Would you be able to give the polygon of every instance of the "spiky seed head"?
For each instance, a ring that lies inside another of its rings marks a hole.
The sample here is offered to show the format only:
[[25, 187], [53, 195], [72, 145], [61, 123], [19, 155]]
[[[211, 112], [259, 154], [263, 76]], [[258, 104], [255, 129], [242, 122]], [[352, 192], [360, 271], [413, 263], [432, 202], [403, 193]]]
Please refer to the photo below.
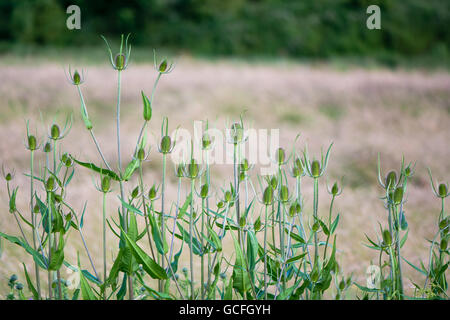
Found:
[[62, 156], [61, 160], [66, 167], [69, 168], [73, 166], [73, 160], [71, 156], [69, 154], [65, 153]]
[[247, 177], [245, 172], [243, 171], [242, 170], [239, 174], [239, 181], [244, 181]]
[[289, 198], [289, 191], [287, 186], [283, 185], [282, 187], [281, 185], [280, 192], [280, 200], [283, 202], [287, 202]]
[[277, 178], [276, 177], [272, 177], [270, 181], [270, 186], [273, 187], [271, 188], [275, 190], [277, 188], [278, 184]]
[[257, 220], [256, 220], [254, 225], [255, 231], [259, 231], [261, 228], [261, 220], [259, 216]]
[[76, 69], [75, 72], [74, 72], [72, 80], [75, 85], [79, 85], [81, 82], [81, 77], [78, 71]]
[[277, 159], [279, 165], [283, 164], [285, 161], [286, 156], [285, 151], [283, 148], [278, 148], [276, 153]]
[[163, 73], [164, 72], [166, 71], [168, 67], [168, 63], [167, 59], [164, 59], [160, 64], [158, 68], [159, 72]]
[[181, 164], [177, 166], [176, 169], [176, 175], [179, 179], [180, 178], [184, 177], [184, 166], [185, 165]]
[[115, 61], [115, 65], [116, 69], [120, 71], [124, 69], [125, 68], [126, 60], [126, 56], [124, 54], [120, 54], [120, 53], [116, 55], [114, 61]]
[[192, 215], [193, 219], [196, 219], [197, 215], [197, 212], [195, 211], [193, 211]]
[[18, 278], [16, 274], [14, 274], [10, 277], [9, 282], [14, 283], [18, 280]]
[[72, 219], [72, 215], [73, 214], [69, 213], [65, 216], [66, 221], [71, 221]]
[[59, 139], [60, 135], [60, 129], [58, 125], [57, 124], [53, 124], [51, 128], [51, 135], [52, 139], [56, 140]]
[[241, 142], [243, 139], [243, 129], [240, 123], [236, 122], [237, 123], [233, 123], [231, 127], [231, 136], [234, 144]]
[[239, 224], [241, 228], [245, 227], [246, 223], [246, 219], [245, 216], [241, 216], [239, 220]]
[[104, 176], [102, 179], [101, 184], [101, 188], [104, 193], [106, 193], [110, 191], [111, 184], [111, 180], [109, 176]]
[[296, 204], [296, 213], [300, 213], [302, 211], [302, 207], [300, 203], [298, 201]]
[[37, 214], [38, 212], [39, 214], [40, 210], [39, 205], [36, 204], [33, 209], [33, 213]]
[[448, 243], [447, 239], [442, 239], [440, 243], [440, 248], [443, 252], [444, 251], [447, 249]]
[[289, 207], [289, 215], [290, 217], [294, 217], [296, 213], [296, 206], [297, 205], [293, 204]]
[[241, 172], [242, 171], [248, 171], [249, 169], [249, 163], [247, 159], [245, 158], [240, 165]]
[[346, 284], [344, 280], [341, 280], [340, 284], [339, 282], [339, 288], [340, 290], [344, 290], [346, 285]]
[[263, 202], [266, 206], [272, 204], [273, 200], [273, 188], [269, 186], [264, 190], [263, 197]]
[[48, 142], [44, 145], [44, 149], [43, 149], [45, 153], [47, 153], [51, 152], [52, 149], [51, 144], [52, 143]]
[[411, 168], [409, 167], [411, 166], [409, 166], [405, 168], [404, 172], [406, 177], [410, 177], [412, 174], [413, 173]]
[[391, 171], [386, 175], [386, 179], [385, 184], [386, 188], [394, 189], [396, 185], [397, 181], [397, 175], [395, 171]]
[[392, 237], [390, 231], [386, 229], [387, 230], [384, 230], [382, 235], [383, 237], [383, 241], [386, 246], [390, 246], [392, 243]]
[[205, 199], [208, 195], [209, 190], [209, 186], [207, 184], [203, 184], [201, 188], [201, 192], [200, 192], [202, 200], [203, 199]]
[[137, 153], [137, 157], [139, 161], [144, 161], [145, 159], [145, 150], [142, 148], [140, 148]]
[[394, 204], [398, 205], [402, 202], [403, 198], [403, 192], [404, 194], [403, 187], [397, 187], [394, 192], [393, 198], [394, 202]]
[[133, 190], [132, 189], [131, 196], [133, 199], [137, 198], [138, 194], [139, 196], [139, 186], [136, 186]]
[[314, 160], [311, 164], [311, 171], [312, 175], [314, 178], [318, 178], [320, 175], [320, 170], [321, 170], [320, 166], [320, 162], [318, 160]]
[[11, 181], [12, 179], [12, 174], [8, 172], [5, 176], [5, 180], [7, 181]]
[[315, 269], [311, 272], [310, 277], [312, 282], [317, 282], [319, 278], [319, 274], [317, 270]]
[[46, 191], [50, 192], [51, 190], [52, 192], [55, 186], [55, 181], [54, 176], [53, 178], [52, 176], [48, 178], [45, 184], [46, 190]]
[[28, 138], [28, 148], [31, 152], [32, 151], [36, 150], [37, 146], [37, 141], [35, 136], [33, 135], [29, 135]]
[[149, 191], [148, 196], [148, 197], [150, 200], [154, 200], [156, 197], [156, 190], [155, 186], [152, 186]]
[[204, 150], [208, 149], [211, 145], [211, 139], [208, 133], [205, 133], [202, 138], [202, 146]]
[[440, 231], [441, 230], [443, 230], [448, 227], [449, 223], [449, 222], [448, 218], [445, 218], [441, 220], [439, 224]]
[[188, 169], [189, 177], [193, 179], [197, 178], [197, 177], [199, 173], [199, 167], [197, 163], [196, 163], [194, 159], [192, 159], [188, 166]]
[[170, 136], [164, 136], [163, 138], [162, 136], [160, 147], [161, 151], [163, 154], [167, 154], [170, 153], [171, 147], [171, 140]]
[[232, 195], [230, 191], [226, 191], [224, 197], [224, 198], [226, 202], [230, 202], [232, 198]]
[[442, 183], [438, 186], [438, 191], [439, 195], [441, 198], [445, 198], [448, 194], [448, 188], [446, 184]]
[[332, 195], [336, 196], [339, 192], [339, 187], [337, 183], [338, 182], [335, 182], [332, 187], [331, 191]]
[[224, 202], [223, 201], [219, 201], [217, 204], [217, 207], [220, 209], [224, 207]]

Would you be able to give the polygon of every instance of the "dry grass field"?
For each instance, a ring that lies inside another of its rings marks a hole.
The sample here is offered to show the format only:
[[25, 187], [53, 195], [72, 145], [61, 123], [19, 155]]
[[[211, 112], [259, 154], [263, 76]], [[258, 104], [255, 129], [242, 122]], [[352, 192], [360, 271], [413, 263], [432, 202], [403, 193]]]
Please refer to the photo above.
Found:
[[[438, 181], [450, 181], [450, 74], [446, 71], [370, 69], [354, 67], [343, 69], [328, 65], [311, 65], [288, 62], [272, 63], [251, 63], [223, 60], [209, 61], [180, 57], [172, 74], [162, 76], [155, 98], [149, 132], [158, 140], [162, 116], [168, 116], [171, 131], [179, 125], [190, 130], [194, 120], [210, 120], [218, 129], [223, 129], [227, 121], [236, 120], [244, 109], [246, 121], [256, 128], [280, 128], [281, 146], [290, 150], [297, 134], [302, 134], [295, 147], [301, 151], [307, 143], [311, 154], [317, 154], [334, 141], [327, 176], [330, 182], [345, 176], [343, 194], [335, 201], [336, 211], [342, 215], [337, 233], [340, 265], [346, 274], [353, 273], [356, 280], [365, 285], [366, 269], [377, 257], [376, 252], [365, 247], [365, 233], [374, 238], [380, 221], [384, 226], [386, 218], [382, 200], [383, 191], [377, 184], [376, 173], [377, 152], [381, 155], [383, 172], [399, 168], [403, 153], [407, 162], [416, 162], [416, 172], [409, 185], [405, 210], [410, 230], [408, 239], [402, 254], [413, 263], [427, 260], [428, 239], [435, 233], [440, 201], [432, 194], [426, 168], [430, 167]], [[78, 96], [75, 88], [66, 81], [64, 70], [67, 63], [46, 61], [37, 63], [0, 62], [0, 163], [17, 171], [13, 184], [19, 186], [19, 208], [26, 213], [29, 190], [28, 178], [23, 175], [28, 169], [28, 154], [23, 145], [26, 133], [25, 121], [29, 119], [32, 130], [43, 140], [53, 119], [63, 125], [66, 115], [74, 113], [74, 125], [62, 148], [79, 158], [101, 162], [80, 117]], [[97, 136], [108, 159], [116, 160], [115, 121], [116, 74], [107, 64], [90, 64], [85, 66], [86, 80], [82, 87]], [[150, 94], [156, 74], [151, 63], [135, 63], [123, 72], [122, 111], [122, 152], [130, 158], [141, 124], [142, 108], [140, 90]], [[95, 190], [90, 172], [78, 167], [75, 177], [69, 188], [69, 202], [79, 211], [88, 202], [84, 232], [95, 261], [101, 270], [101, 195]], [[7, 292], [7, 280], [13, 272], [24, 282], [20, 261], [25, 261], [31, 265], [31, 260], [19, 247], [3, 241], [0, 262], [0, 292]], [[8, 212], [6, 188], [3, 182], [0, 187], [0, 230], [9, 234], [19, 234], [14, 218]], [[161, 157], [154, 143], [146, 166], [145, 181], [148, 187], [161, 181]], [[66, 260], [76, 264], [76, 252], [80, 251], [84, 265], [88, 267], [79, 235], [71, 231]], [[218, 188], [229, 185], [231, 166], [222, 166], [216, 169], [212, 183]], [[324, 184], [320, 185], [319, 215], [327, 216], [330, 197]], [[306, 214], [312, 211], [312, 183], [309, 178], [303, 178]], [[176, 183], [170, 163], [168, 197], [175, 200]], [[408, 266], [403, 266], [406, 277], [423, 284], [424, 279]], [[108, 216], [115, 216], [117, 208], [110, 206]], [[126, 187], [130, 191], [137, 183], [133, 180]], [[116, 192], [107, 196], [118, 203]], [[180, 268], [187, 264], [187, 249]], [[109, 252], [110, 264], [117, 252]], [[116, 245], [114, 236], [110, 233], [108, 239]]]

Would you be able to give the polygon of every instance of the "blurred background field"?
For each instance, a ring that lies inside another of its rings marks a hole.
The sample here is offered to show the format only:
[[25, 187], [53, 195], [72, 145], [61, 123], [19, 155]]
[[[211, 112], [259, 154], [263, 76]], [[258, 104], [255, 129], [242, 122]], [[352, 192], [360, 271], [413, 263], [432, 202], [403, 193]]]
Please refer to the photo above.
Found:
[[[162, 116], [168, 116], [171, 130], [178, 125], [190, 129], [193, 121], [208, 119], [222, 130], [227, 120], [237, 119], [243, 110], [247, 110], [245, 117], [255, 128], [280, 128], [282, 147], [291, 148], [296, 135], [302, 133], [296, 146], [299, 151], [307, 144], [314, 155], [334, 141], [327, 178], [331, 182], [345, 176], [344, 192], [334, 204], [341, 217], [338, 235], [339, 260], [345, 274], [353, 273], [359, 283], [365, 284], [367, 266], [377, 259], [376, 252], [364, 247], [365, 233], [374, 238], [380, 221], [383, 225], [386, 219], [382, 200], [383, 193], [376, 181], [376, 161], [378, 151], [381, 156], [383, 172], [399, 168], [402, 153], [408, 161], [416, 162], [416, 172], [409, 186], [405, 210], [410, 230], [403, 256], [415, 263], [427, 260], [428, 239], [435, 233], [440, 202], [431, 192], [426, 170], [429, 166], [438, 180], [450, 181], [450, 76], [448, 69], [450, 58], [450, 3], [443, 1], [264, 1], [126, 1], [110, 1], [106, 4], [90, 1], [0, 1], [0, 162], [17, 171], [13, 183], [19, 186], [19, 208], [27, 213], [28, 181], [24, 174], [28, 169], [28, 153], [23, 146], [26, 119], [43, 142], [53, 118], [62, 125], [67, 114], [74, 113], [74, 126], [62, 148], [82, 159], [99, 159], [80, 118], [77, 90], [66, 81], [65, 72], [69, 66], [85, 70], [86, 80], [82, 87], [97, 136], [108, 159], [116, 159], [114, 132], [116, 75], [107, 62], [106, 49], [98, 34], [104, 34], [117, 43], [120, 33], [132, 32], [132, 61], [123, 75], [123, 152], [129, 158], [140, 128], [142, 111], [140, 89], [149, 94], [157, 74], [153, 67], [153, 49], [176, 60], [176, 70], [162, 78], [156, 93], [149, 133], [158, 139]], [[76, 176], [70, 186], [69, 201], [79, 211], [88, 200], [88, 209], [84, 231], [98, 269], [101, 265], [101, 217], [100, 196], [93, 186], [90, 173], [78, 167]], [[0, 293], [6, 292], [7, 278], [16, 272], [24, 282], [20, 261], [26, 261], [31, 266], [31, 261], [19, 247], [3, 241], [0, 262]], [[19, 234], [14, 219], [8, 212], [6, 188], [3, 184], [0, 194], [0, 230], [9, 234]], [[154, 146], [145, 169], [147, 186], [161, 182], [161, 157]], [[65, 26], [65, 8], [70, 4], [79, 4], [82, 14], [81, 31], [68, 31]], [[382, 12], [382, 29], [370, 31], [365, 26], [365, 8], [370, 4], [379, 4]], [[78, 234], [71, 232], [66, 258], [74, 264], [77, 250], [84, 253]], [[217, 168], [213, 183], [217, 188], [229, 185], [229, 167]], [[306, 177], [303, 184], [307, 214], [312, 212], [312, 183]], [[320, 190], [320, 215], [326, 216], [330, 199], [323, 183]], [[421, 283], [425, 280], [405, 264], [405, 276]], [[168, 195], [175, 200], [175, 180], [172, 175]], [[111, 248], [116, 246], [116, 241], [110, 233]], [[116, 208], [111, 205], [109, 215], [114, 217]], [[109, 252], [110, 264], [116, 252]], [[133, 180], [129, 185], [130, 190], [137, 184]], [[84, 265], [89, 266], [86, 257], [82, 256]], [[113, 193], [109, 199], [118, 202]]]

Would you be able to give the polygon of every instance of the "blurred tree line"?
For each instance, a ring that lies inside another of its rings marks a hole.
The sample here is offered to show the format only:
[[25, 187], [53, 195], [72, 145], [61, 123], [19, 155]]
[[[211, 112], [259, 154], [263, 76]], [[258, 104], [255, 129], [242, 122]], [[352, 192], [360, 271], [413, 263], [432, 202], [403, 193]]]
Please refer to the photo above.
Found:
[[[125, 1], [115, 0], [104, 1], [84, 0], [0, 0], [0, 41], [3, 46], [13, 44], [67, 46], [99, 43], [99, 33], [111, 36], [131, 32], [133, 45], [147, 45], [206, 55], [278, 55], [294, 57], [368, 56], [380, 56], [392, 54], [403, 56], [431, 55], [440, 58], [449, 56], [450, 32], [450, 1], [446, 0], [129, 0]], [[367, 30], [366, 25], [366, 7], [375, 3], [381, 7], [381, 30]], [[66, 25], [66, 7], [76, 3], [81, 9], [81, 30], [67, 30]]]

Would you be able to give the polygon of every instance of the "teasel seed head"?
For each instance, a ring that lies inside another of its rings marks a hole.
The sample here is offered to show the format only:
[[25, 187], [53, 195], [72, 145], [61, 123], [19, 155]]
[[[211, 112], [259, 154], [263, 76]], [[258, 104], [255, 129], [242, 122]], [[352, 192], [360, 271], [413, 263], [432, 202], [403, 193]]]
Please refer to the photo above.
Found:
[[224, 200], [227, 202], [231, 202], [232, 198], [232, 195], [230, 191], [226, 191], [224, 196]]
[[386, 180], [385, 184], [386, 188], [393, 189], [394, 189], [397, 183], [397, 175], [395, 171], [390, 171], [386, 176]]
[[7, 181], [11, 181], [12, 179], [12, 174], [8, 172], [5, 176], [5, 180]]
[[254, 226], [255, 231], [258, 232], [260, 229], [261, 231], [261, 220], [259, 216], [258, 219], [255, 221]]
[[76, 69], [73, 75], [72, 80], [74, 85], [78, 85], [81, 84], [81, 77], [78, 71]]
[[39, 205], [36, 204], [33, 209], [33, 213], [37, 214], [38, 212], [39, 214], [40, 210]]
[[50, 131], [52, 132], [50, 132], [51, 134], [51, 138], [55, 140], [58, 140], [60, 137], [60, 129], [58, 125], [57, 124], [53, 124]]
[[263, 203], [267, 206], [272, 204], [273, 202], [273, 188], [269, 186], [264, 190], [263, 197]]
[[52, 149], [51, 144], [52, 143], [48, 142], [44, 145], [43, 151], [44, 150], [45, 153], [47, 153], [51, 152]]
[[448, 196], [448, 186], [446, 184], [442, 183], [440, 185], [439, 183], [438, 189], [438, 193], [441, 198], [444, 198]]
[[170, 136], [163, 136], [161, 140], [160, 147], [161, 153], [166, 154], [170, 153], [171, 149], [171, 140]]
[[139, 196], [139, 186], [136, 186], [133, 190], [132, 189], [131, 196], [133, 199], [137, 198], [138, 194]]
[[447, 249], [448, 243], [447, 239], [442, 239], [440, 243], [440, 248], [443, 252], [444, 251]]
[[386, 246], [390, 246], [392, 243], [392, 237], [390, 231], [386, 229], [387, 230], [384, 230], [382, 235], [383, 237], [383, 241]]
[[168, 63], [167, 59], [163, 59], [159, 65], [158, 70], [158, 71], [162, 73], [166, 72], [166, 71], [168, 67]]
[[180, 165], [176, 166], [175, 171], [175, 175], [179, 178], [185, 177], [184, 176], [184, 172], [185, 168], [184, 164], [178, 164]]
[[54, 197], [55, 197], [55, 201], [58, 203], [61, 203], [63, 199], [62, 196], [63, 195], [55, 194]]
[[217, 207], [220, 209], [224, 207], [224, 202], [223, 201], [219, 201], [217, 204]]
[[314, 160], [311, 164], [311, 171], [312, 175], [314, 178], [318, 178], [320, 175], [321, 168], [320, 167], [320, 162], [318, 160]]
[[55, 186], [55, 181], [54, 176], [53, 178], [52, 176], [48, 178], [45, 184], [46, 190], [48, 192], [50, 192], [54, 190]]
[[248, 171], [250, 167], [249, 166], [248, 160], [245, 158], [240, 165], [240, 167], [241, 171], [245, 171], [244, 172]]
[[137, 159], [140, 161], [144, 161], [146, 157], [145, 152], [146, 151], [142, 148], [140, 148], [137, 153]]
[[276, 153], [276, 157], [277, 159], [278, 165], [281, 165], [285, 163], [286, 157], [285, 150], [282, 148], [278, 148]]
[[111, 178], [108, 176], [104, 176], [102, 179], [101, 184], [101, 188], [104, 193], [106, 193], [110, 191], [111, 183]]
[[212, 142], [209, 134], [207, 133], [205, 133], [202, 138], [202, 147], [204, 150], [208, 150], [210, 147]]
[[440, 231], [441, 230], [442, 230], [446, 229], [449, 225], [449, 219], [448, 217], [443, 219], [442, 219], [439, 224]]
[[280, 189], [280, 200], [283, 202], [287, 202], [289, 199], [289, 191], [287, 186], [283, 185], [282, 185]]
[[37, 149], [37, 141], [35, 136], [33, 135], [29, 135], [28, 138], [28, 149], [31, 151], [33, 151]]
[[336, 196], [339, 192], [339, 187], [337, 183], [338, 182], [335, 182], [332, 187], [331, 190], [332, 195]]
[[277, 178], [275, 176], [271, 178], [270, 183], [271, 188], [274, 190], [277, 188], [278, 184]]
[[120, 54], [120, 53], [116, 55], [114, 60], [116, 68], [119, 71], [124, 70], [126, 63], [126, 56], [124, 54]]
[[241, 124], [237, 122], [236, 122], [232, 124], [231, 129], [231, 134], [232, 142], [235, 144], [242, 142], [243, 140], [244, 135], [243, 134], [243, 129]]
[[397, 187], [394, 192], [393, 197], [394, 204], [398, 205], [402, 202], [403, 198], [403, 194], [404, 192], [403, 187]]
[[191, 161], [188, 165], [187, 169], [187, 173], [188, 177], [192, 179], [196, 179], [198, 177], [199, 173], [199, 166], [195, 161], [194, 159], [191, 159]]
[[155, 185], [153, 185], [150, 189], [148, 194], [148, 198], [151, 200], [157, 199], [156, 198], [157, 193]]
[[209, 186], [207, 184], [203, 184], [201, 188], [201, 192], [200, 192], [202, 200], [203, 199], [204, 199], [208, 197], [209, 190]]
[[246, 218], [245, 216], [241, 216], [239, 220], [239, 224], [241, 228], [245, 227], [246, 223]]

